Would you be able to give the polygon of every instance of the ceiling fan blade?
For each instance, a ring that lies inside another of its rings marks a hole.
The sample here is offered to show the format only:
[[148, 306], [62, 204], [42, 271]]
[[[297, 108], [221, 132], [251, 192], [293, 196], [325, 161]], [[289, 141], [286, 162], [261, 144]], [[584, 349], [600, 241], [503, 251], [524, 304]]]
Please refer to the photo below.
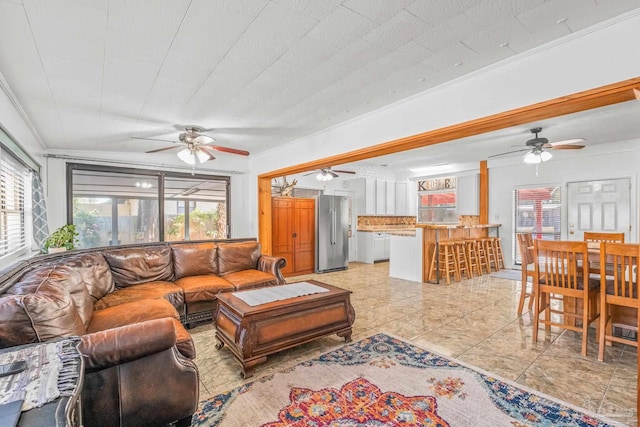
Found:
[[157, 141], [161, 141], [165, 142], [176, 143], [176, 141], [172, 140], [158, 139], [154, 138], [138, 137], [132, 136], [129, 138], [134, 139], [144, 140]]
[[214, 145], [210, 145], [206, 144], [208, 145], [201, 145], [201, 147], [206, 146], [206, 148], [215, 150], [217, 151], [240, 155], [247, 156], [250, 154], [248, 151], [242, 150], [226, 147]]
[[177, 146], [169, 146], [171, 147], [166, 147], [158, 149], [151, 150], [149, 151], [144, 152], [146, 153], [153, 153], [160, 152], [172, 149], [179, 148], [181, 147]]
[[339, 176], [338, 174], [333, 171], [334, 170], [329, 169], [328, 171], [327, 169], [327, 173], [331, 175], [334, 178], [338, 178]]
[[202, 146], [198, 148], [201, 150], [209, 156], [209, 160], [215, 160], [215, 156], [209, 151], [203, 147]]
[[[587, 141], [583, 138], [573, 138], [575, 139], [570, 139], [558, 141], [546, 144], [545, 144], [545, 148], [554, 147], [554, 148], [559, 145], [566, 145], [580, 143]], [[546, 147], [547, 145], [550, 147]]]
[[338, 170], [332, 169], [332, 171], [337, 173], [352, 174], [356, 174], [356, 172], [352, 171], [342, 170]]
[[581, 149], [586, 147], [583, 145], [574, 144], [571, 144], [567, 145], [554, 145], [548, 148], [555, 149]]
[[516, 150], [502, 153], [489, 156], [487, 157], [489, 158], [493, 158], [502, 156], [510, 154], [520, 152], [529, 151], [532, 149], [528, 148], [526, 148], [524, 149]]

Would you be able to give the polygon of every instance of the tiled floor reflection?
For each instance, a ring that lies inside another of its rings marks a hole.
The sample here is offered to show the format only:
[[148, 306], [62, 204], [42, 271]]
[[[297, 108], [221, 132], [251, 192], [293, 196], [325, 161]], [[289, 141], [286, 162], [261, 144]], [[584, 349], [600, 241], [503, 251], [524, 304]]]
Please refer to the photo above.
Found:
[[[597, 362], [597, 343], [594, 331], [590, 333], [588, 357], [580, 356], [580, 335], [573, 332], [556, 329], [546, 338], [543, 329], [538, 343], [532, 343], [531, 317], [527, 312], [520, 318], [516, 314], [521, 282], [484, 276], [448, 285], [426, 284], [388, 278], [388, 263], [368, 264], [352, 263], [347, 271], [301, 276], [289, 278], [289, 282], [314, 279], [353, 291], [352, 302], [356, 312], [353, 340], [361, 339], [378, 332], [385, 332], [444, 355], [449, 356], [578, 406], [584, 407], [626, 424], [636, 426], [637, 353], [635, 348], [618, 344], [607, 349], [605, 363]], [[201, 400], [228, 390], [243, 383], [238, 365], [227, 348], [216, 352], [213, 329], [209, 324], [191, 330], [197, 351], [197, 359], [201, 380]], [[270, 356], [265, 364], [256, 367], [255, 376], [261, 376], [342, 346], [343, 340], [334, 335]]]

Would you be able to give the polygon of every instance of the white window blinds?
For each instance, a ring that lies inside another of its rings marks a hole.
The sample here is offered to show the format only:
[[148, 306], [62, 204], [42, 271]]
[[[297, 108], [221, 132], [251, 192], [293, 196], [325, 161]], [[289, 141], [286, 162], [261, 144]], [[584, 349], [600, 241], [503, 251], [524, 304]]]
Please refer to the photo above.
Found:
[[561, 235], [562, 223], [561, 207], [562, 205], [562, 195], [561, 186], [553, 186], [515, 189], [514, 194], [514, 205], [515, 209], [514, 214], [513, 254], [515, 263], [519, 264], [521, 259], [517, 242], [516, 233], [532, 233], [533, 239], [554, 240], [560, 240]]
[[0, 146], [0, 261], [20, 255], [28, 250], [28, 243], [25, 220], [26, 216], [26, 209], [25, 196], [30, 170], [16, 159], [7, 150]]

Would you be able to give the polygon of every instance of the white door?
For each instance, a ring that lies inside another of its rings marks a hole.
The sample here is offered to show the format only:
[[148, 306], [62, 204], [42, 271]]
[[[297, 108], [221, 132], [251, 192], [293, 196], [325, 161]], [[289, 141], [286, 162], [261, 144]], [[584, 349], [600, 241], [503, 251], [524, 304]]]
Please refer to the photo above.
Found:
[[568, 240], [583, 240], [584, 231], [595, 232], [625, 232], [625, 242], [629, 242], [630, 232], [630, 199], [631, 187], [629, 178], [620, 179], [589, 181], [568, 183]]

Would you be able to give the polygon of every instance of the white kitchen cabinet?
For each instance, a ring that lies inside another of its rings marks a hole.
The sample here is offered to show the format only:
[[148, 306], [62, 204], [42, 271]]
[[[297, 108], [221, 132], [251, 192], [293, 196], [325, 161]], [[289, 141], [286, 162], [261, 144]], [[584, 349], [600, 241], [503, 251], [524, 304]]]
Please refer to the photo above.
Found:
[[382, 215], [386, 214], [386, 181], [382, 180], [375, 180], [375, 194], [376, 196], [375, 207], [376, 205], [375, 212], [378, 215]]
[[372, 215], [376, 214], [376, 184], [375, 180], [371, 179], [365, 179], [365, 210], [364, 215]]
[[383, 253], [384, 258], [382, 259], [389, 260], [390, 258], [390, 235], [387, 234], [385, 239], [383, 240], [384, 244], [384, 248]]
[[385, 215], [397, 215], [396, 208], [396, 188], [395, 181], [386, 181], [385, 184], [386, 191], [385, 208]]
[[358, 246], [357, 257], [358, 262], [373, 264], [376, 261], [388, 260], [390, 252], [390, 235], [386, 233], [381, 233], [361, 231], [357, 233], [357, 242]]
[[395, 215], [409, 215], [408, 198], [408, 182], [405, 181], [395, 182]]
[[472, 175], [466, 175], [457, 177], [456, 212], [458, 216], [463, 215], [479, 215], [479, 205], [478, 201], [479, 191], [479, 178], [477, 173]]
[[373, 261], [378, 261], [389, 260], [390, 235], [386, 233], [373, 233], [373, 256], [374, 254]]

